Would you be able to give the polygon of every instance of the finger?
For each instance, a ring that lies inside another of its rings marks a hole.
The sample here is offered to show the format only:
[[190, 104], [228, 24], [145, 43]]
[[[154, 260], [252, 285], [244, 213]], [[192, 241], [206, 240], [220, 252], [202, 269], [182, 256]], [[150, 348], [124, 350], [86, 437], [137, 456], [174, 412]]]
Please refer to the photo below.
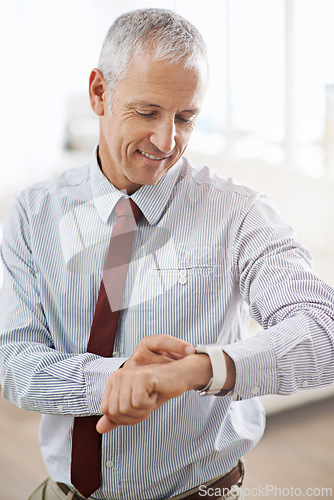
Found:
[[162, 357], [166, 358], [166, 362], [176, 360], [181, 359], [185, 356], [184, 355], [178, 353], [172, 352], [165, 351], [167, 352], [162, 352], [161, 355], [158, 356], [160, 357], [164, 356]]
[[152, 352], [164, 355], [170, 357], [183, 357], [189, 354], [193, 354], [195, 350], [194, 346], [183, 340], [174, 337], [169, 335], [157, 335], [155, 336], [150, 336], [146, 337], [141, 341], [145, 346], [148, 349]]
[[154, 386], [154, 382], [152, 379], [150, 370], [136, 370], [130, 374], [128, 373], [123, 373], [124, 377], [123, 378], [124, 382], [118, 394], [118, 413], [124, 416], [129, 416], [135, 418], [140, 418], [149, 411], [151, 411], [156, 401], [156, 395], [152, 394]]
[[[132, 387], [134, 382], [139, 383], [139, 380], [145, 379], [145, 375], [142, 377], [138, 376], [138, 378], [134, 377], [133, 372], [130, 376], [127, 372], [119, 372], [112, 375], [109, 380], [108, 388], [105, 392], [105, 395], [101, 407], [102, 412], [109, 422], [103, 418], [97, 428], [97, 429], [103, 433], [112, 430], [120, 425], [134, 425], [148, 418], [150, 413], [152, 410], [152, 404], [146, 406], [145, 404], [139, 405], [137, 407], [133, 407], [132, 402]], [[147, 400], [143, 394], [142, 401]]]
[[118, 415], [112, 418], [104, 414], [99, 420], [96, 425], [96, 431], [102, 434], [109, 432], [115, 429], [121, 425], [133, 426], [148, 419], [150, 416], [151, 412], [144, 411], [146, 412], [141, 412], [140, 416], [135, 417], [120, 415]]
[[102, 415], [103, 414], [105, 414], [107, 412], [109, 399], [110, 399], [110, 393], [112, 388], [112, 384], [111, 377], [109, 377], [107, 381], [104, 393], [102, 397], [100, 407]]
[[119, 413], [119, 399], [122, 392], [126, 392], [126, 385], [122, 384], [123, 377], [118, 372], [114, 372], [109, 378], [107, 384], [101, 403], [101, 412], [107, 417], [115, 424], [120, 424], [113, 417]]
[[108, 405], [110, 392], [110, 389], [106, 387], [104, 394], [103, 394], [100, 406], [101, 412], [103, 414], [107, 412]]
[[157, 393], [152, 391], [153, 388], [151, 384], [149, 385], [146, 383], [139, 383], [139, 380], [138, 383], [135, 383], [132, 389], [131, 396], [131, 402], [132, 408], [140, 410], [148, 411], [150, 412], [155, 409], [156, 405], [157, 397], [158, 397]]
[[122, 425], [133, 426], [134, 426], [150, 418], [151, 413], [147, 413], [143, 417], [135, 419], [125, 419], [121, 422], [117, 424], [110, 420], [106, 416], [102, 416], [98, 422], [97, 421], [96, 429], [100, 434], [104, 434], [108, 432], [110, 432], [115, 429]]
[[111, 373], [108, 378], [107, 381], [104, 393], [102, 397], [100, 406], [102, 414], [106, 414], [110, 411], [112, 411], [116, 408], [114, 403], [118, 401], [118, 394], [120, 385], [122, 378], [122, 370], [118, 370]]
[[107, 416], [103, 415], [98, 421], [96, 425], [96, 429], [98, 433], [103, 434], [111, 431], [115, 429], [120, 425], [118, 424], [116, 424], [110, 420]]
[[[127, 425], [132, 425], [132, 420], [144, 419], [153, 408], [156, 397], [150, 398], [146, 390], [143, 389], [141, 384], [137, 382], [137, 387], [129, 386], [119, 393], [118, 410], [116, 414], [112, 416], [114, 421], [120, 421]], [[136, 394], [137, 398], [133, 398], [134, 394]]]

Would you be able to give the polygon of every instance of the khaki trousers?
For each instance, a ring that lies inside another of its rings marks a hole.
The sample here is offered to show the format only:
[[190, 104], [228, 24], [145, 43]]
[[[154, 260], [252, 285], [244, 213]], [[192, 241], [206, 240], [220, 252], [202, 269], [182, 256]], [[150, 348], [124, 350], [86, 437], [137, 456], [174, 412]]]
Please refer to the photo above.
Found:
[[66, 495], [62, 492], [54, 481], [50, 478], [48, 478], [32, 493], [28, 500], [65, 500], [63, 499], [71, 500], [74, 494], [71, 492]]

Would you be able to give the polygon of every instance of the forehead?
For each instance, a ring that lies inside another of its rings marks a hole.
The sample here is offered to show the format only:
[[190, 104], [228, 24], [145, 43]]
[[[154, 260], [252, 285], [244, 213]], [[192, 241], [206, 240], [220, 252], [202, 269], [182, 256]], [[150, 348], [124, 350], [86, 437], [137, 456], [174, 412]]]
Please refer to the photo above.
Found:
[[[130, 65], [125, 77], [115, 85], [114, 97], [133, 101], [134, 99], [151, 101], [152, 100], [164, 101], [176, 104], [186, 102], [190, 105], [200, 106], [205, 93], [207, 82], [207, 69], [205, 61], [199, 61], [195, 67], [186, 70], [183, 61], [179, 62], [161, 61], [154, 59], [151, 53], [136, 51], [132, 59]], [[154, 104], [154, 102], [148, 102], [148, 104]]]

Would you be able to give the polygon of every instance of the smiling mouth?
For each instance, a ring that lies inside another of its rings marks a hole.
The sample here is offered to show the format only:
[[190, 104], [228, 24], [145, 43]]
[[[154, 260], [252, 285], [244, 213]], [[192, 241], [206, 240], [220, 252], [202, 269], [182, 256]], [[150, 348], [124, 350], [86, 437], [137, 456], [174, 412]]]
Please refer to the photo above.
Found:
[[160, 161], [164, 160], [167, 157], [157, 157], [145, 152], [138, 150], [140, 154], [148, 158], [153, 160]]

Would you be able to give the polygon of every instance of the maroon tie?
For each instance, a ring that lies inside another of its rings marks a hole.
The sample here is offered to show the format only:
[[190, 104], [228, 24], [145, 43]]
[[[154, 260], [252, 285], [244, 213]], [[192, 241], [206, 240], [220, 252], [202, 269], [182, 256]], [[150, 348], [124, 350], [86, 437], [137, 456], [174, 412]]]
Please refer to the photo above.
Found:
[[[126, 278], [131, 255], [133, 240], [137, 222], [141, 216], [140, 210], [130, 198], [121, 198], [115, 207], [116, 221], [112, 233], [106, 259], [88, 344], [87, 351], [104, 357], [112, 356], [118, 321], [123, 297]], [[74, 422], [72, 442], [71, 482], [84, 497], [88, 497], [101, 486], [100, 468], [100, 450], [101, 436], [95, 429], [96, 424], [100, 417], [93, 415], [86, 417], [75, 417]]]

